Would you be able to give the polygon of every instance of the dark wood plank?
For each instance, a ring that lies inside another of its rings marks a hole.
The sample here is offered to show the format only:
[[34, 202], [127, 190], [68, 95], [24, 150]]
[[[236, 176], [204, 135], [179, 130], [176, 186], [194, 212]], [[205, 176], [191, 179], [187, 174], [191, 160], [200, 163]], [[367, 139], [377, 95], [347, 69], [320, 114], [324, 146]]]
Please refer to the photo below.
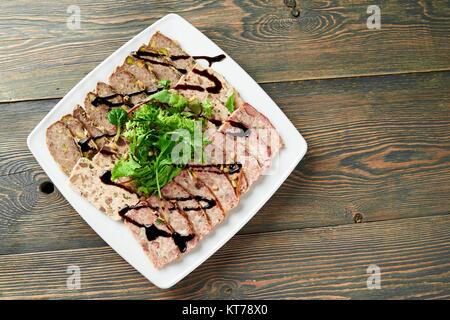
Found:
[[[236, 236], [210, 259], [170, 290], [161, 290], [151, 285], [136, 271], [108, 247], [2, 256], [0, 260], [0, 299], [31, 298], [61, 298], [86, 299], [90, 298], [175, 299], [247, 299], [316, 299], [320, 298], [345, 299], [413, 299], [450, 298], [450, 232], [450, 215], [407, 219], [355, 225]], [[66, 286], [67, 275], [66, 270], [69, 265], [79, 266], [81, 271], [81, 289], [68, 290]], [[373, 264], [381, 268], [381, 289], [367, 289], [367, 267]]]
[[[240, 233], [249, 233], [334, 225], [444, 214], [450, 211], [450, 160], [450, 97], [447, 89], [450, 78], [450, 72], [438, 73], [297, 82], [265, 85], [263, 86], [304, 135], [310, 146], [306, 157], [278, 191]], [[48, 195], [39, 192], [39, 184], [47, 179], [27, 149], [25, 140], [28, 133], [56, 102], [56, 100], [1, 104], [2, 116], [0, 120], [0, 213], [0, 240], [11, 245], [0, 247], [0, 254], [81, 248], [104, 244], [72, 209], [58, 192]]]
[[446, 1], [391, 1], [380, 4], [382, 12], [382, 30], [368, 30], [366, 25], [368, 1], [301, 1], [301, 14], [299, 18], [293, 18], [282, 0], [270, 1], [193, 0], [187, 1], [153, 1], [141, 0], [118, 2], [114, 0], [100, 1], [80, 0], [75, 3], [81, 8], [81, 30], [69, 30], [65, 24], [70, 15], [67, 11], [68, 6], [74, 4], [72, 0], [52, 1], [40, 1], [20, 0], [16, 1], [1, 1], [0, 6], [0, 68], [2, 72], [0, 79], [0, 101], [27, 100], [42, 98], [61, 97], [85, 75], [130, 38], [159, 18], [170, 12], [177, 12], [185, 17], [226, 51], [259, 82], [271, 82], [293, 80], [341, 77], [449, 69], [450, 63], [450, 43], [447, 38], [450, 27], [450, 10]]

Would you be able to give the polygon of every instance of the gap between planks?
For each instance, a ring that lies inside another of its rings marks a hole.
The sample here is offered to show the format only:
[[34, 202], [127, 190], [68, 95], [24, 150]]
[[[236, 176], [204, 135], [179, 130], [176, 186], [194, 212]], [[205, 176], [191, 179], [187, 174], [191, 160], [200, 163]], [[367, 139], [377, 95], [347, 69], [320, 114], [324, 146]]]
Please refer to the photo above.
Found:
[[[281, 232], [297, 231], [318, 230], [324, 228], [326, 229], [352, 225], [359, 224], [359, 225], [390, 221], [401, 221], [411, 219], [415, 219], [429, 217], [441, 217], [450, 215], [450, 211], [444, 213], [444, 212], [433, 214], [424, 214], [419, 216], [413, 217], [395, 217], [388, 219], [379, 219], [375, 221], [369, 221], [360, 223], [354, 222], [322, 225], [313, 227], [307, 227], [301, 228], [297, 227], [289, 228], [281, 228], [276, 230], [264, 231], [259, 232], [257, 231], [242, 232], [238, 231], [237, 236], [242, 235], [257, 235], [274, 233]], [[20, 174], [24, 172], [33, 171], [33, 169], [28, 169], [26, 170], [0, 175], [0, 177], [9, 176]], [[75, 249], [64, 249], [51, 251], [44, 251], [47, 252], [52, 252], [72, 250], [79, 250], [80, 248]], [[26, 254], [32, 254], [40, 252], [41, 251], [35, 252], [23, 253]], [[95, 248], [108, 247], [108, 246], [93, 247]], [[55, 185], [56, 192], [59, 192], [56, 186]], [[81, 249], [92, 248], [90, 247], [85, 247]], [[46, 176], [45, 172], [41, 172], [45, 175]], [[245, 226], [240, 230], [245, 229]], [[63, 195], [60, 196], [64, 197]]]
[[[418, 221], [429, 218], [437, 219], [441, 218], [445, 218], [450, 219], [450, 210], [448, 213], [433, 215], [432, 217], [428, 216], [415, 217], [380, 220], [375, 221], [371, 222], [366, 222], [358, 224], [342, 224], [338, 225], [314, 227], [296, 228], [261, 232], [239, 233], [235, 234], [230, 240], [235, 237], [246, 236], [258, 235], [259, 236], [263, 235], [278, 234], [286, 233], [295, 231], [301, 233], [305, 233], [311, 231], [319, 232], [324, 231], [331, 231], [329, 230], [339, 231], [352, 225], [359, 225], [356, 227], [365, 227], [381, 225], [387, 222], [397, 223], [398, 222], [411, 222]], [[92, 246], [79, 248], [54, 250], [20, 253], [4, 254], [0, 254], [0, 256], [4, 257], [19, 256], [26, 256], [40, 254], [44, 253], [75, 252], [79, 252], [88, 251], [94, 249], [99, 249], [112, 248], [108, 245], [103, 245], [101, 246]], [[229, 242], [228, 240], [224, 245]]]
[[[419, 70], [412, 70], [397, 72], [376, 73], [355, 75], [350, 75], [331, 77], [321, 77], [301, 78], [283, 79], [271, 81], [262, 81], [256, 82], [260, 85], [267, 85], [279, 83], [285, 83], [302, 82], [315, 81], [338, 80], [375, 77], [394, 76], [411, 75], [418, 74], [441, 73], [450, 72], [450, 68], [445, 68], [441, 69]], [[59, 96], [54, 96], [42, 97], [31, 99], [2, 100], [0, 101], [0, 105], [5, 104], [23, 102], [41, 101], [50, 100], [59, 100], [63, 98], [67, 93], [67, 91], [65, 95]]]

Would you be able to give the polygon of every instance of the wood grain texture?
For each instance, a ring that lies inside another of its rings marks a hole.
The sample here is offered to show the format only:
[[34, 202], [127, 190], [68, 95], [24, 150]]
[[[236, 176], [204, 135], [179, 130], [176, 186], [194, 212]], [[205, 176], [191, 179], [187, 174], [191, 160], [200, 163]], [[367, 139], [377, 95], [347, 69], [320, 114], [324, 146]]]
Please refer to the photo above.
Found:
[[76, 2], [81, 10], [81, 30], [70, 30], [65, 23], [70, 16], [66, 8], [74, 4], [73, 0], [51, 1], [8, 0], [0, 2], [0, 71], [0, 101], [11, 101], [61, 97], [92, 69], [128, 40], [149, 25], [169, 12], [179, 13], [197, 27], [220, 46], [259, 82], [272, 82], [305, 79], [328, 78], [450, 69], [450, 44], [448, 37], [450, 26], [450, 8], [445, 0], [425, 1], [384, 1], [379, 3], [382, 11], [382, 30], [368, 30], [366, 23], [368, 2], [360, 0], [316, 1], [301, 0], [301, 16], [294, 19], [281, 0], [269, 1], [258, 0], [238, 1], [225, 0], [151, 1], [142, 0], [126, 1], [107, 0], [103, 1], [80, 0]]
[[[0, 299], [30, 298], [113, 299], [125, 298], [132, 299], [243, 299], [247, 298], [258, 299], [347, 299], [351, 298], [368, 299], [415, 299], [450, 298], [450, 215], [418, 218], [353, 225], [236, 236], [204, 264], [170, 290], [161, 290], [151, 285], [136, 271], [108, 247], [0, 256]], [[367, 267], [373, 263], [381, 267], [381, 290], [367, 290]], [[66, 286], [68, 275], [66, 271], [69, 264], [81, 267], [81, 290], [68, 290]]]
[[[450, 118], [450, 96], [448, 90], [450, 72], [405, 75], [265, 84], [264, 88], [273, 98], [305, 137], [310, 147], [306, 157], [266, 205], [242, 230], [242, 234], [345, 224], [446, 214], [450, 212]], [[39, 184], [48, 179], [26, 148], [26, 136], [36, 124], [55, 104], [55, 100], [0, 104], [2, 110], [0, 140], [0, 241], [9, 245], [0, 247], [0, 254], [25, 253], [39, 251], [85, 248], [104, 244], [74, 211], [57, 191], [49, 195], [39, 192]]]

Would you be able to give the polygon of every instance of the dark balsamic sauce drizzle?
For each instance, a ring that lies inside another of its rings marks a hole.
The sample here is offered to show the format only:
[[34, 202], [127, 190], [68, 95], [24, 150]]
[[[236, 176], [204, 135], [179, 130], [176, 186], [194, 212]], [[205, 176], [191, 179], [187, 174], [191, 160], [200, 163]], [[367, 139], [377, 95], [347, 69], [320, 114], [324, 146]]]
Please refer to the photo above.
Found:
[[[139, 223], [125, 215], [121, 215], [121, 218], [126, 221], [140, 228], [145, 228], [145, 225]], [[120, 215], [120, 210], [119, 213]]]
[[[217, 205], [215, 200], [200, 196], [189, 196], [185, 197], [168, 198], [165, 200], [172, 201], [184, 201], [195, 200], [200, 203], [200, 207], [186, 207], [180, 208], [184, 211], [195, 211], [206, 210], [212, 208]], [[119, 216], [123, 216], [131, 210], [135, 209], [150, 208], [154, 210], [158, 210], [161, 208], [156, 207], [146, 204], [139, 204], [135, 206], [127, 206], [123, 208], [119, 211]], [[176, 207], [172, 208], [169, 208], [169, 210], [176, 210]]]
[[158, 92], [162, 90], [162, 88], [158, 88], [153, 90], [144, 89], [140, 91], [135, 92], [125, 95], [129, 97], [130, 97], [138, 95], [143, 93], [147, 95], [151, 95]]
[[159, 237], [170, 237], [171, 235], [171, 234], [165, 231], [159, 229], [153, 224], [149, 226], [144, 226], [145, 228], [146, 234], [148, 241], [153, 241], [157, 239]]
[[219, 54], [221, 55], [213, 56], [193, 56], [194, 59], [202, 59], [207, 61], [210, 67], [211, 67], [213, 63], [219, 62], [224, 60], [227, 57], [223, 54]]
[[179, 84], [175, 86], [175, 89], [180, 90], [187, 90], [202, 91], [200, 92], [205, 91], [205, 88], [202, 88], [204, 87], [197, 85], [183, 84]]
[[215, 119], [206, 119], [215, 125], [216, 127], [220, 127], [221, 126], [223, 122], [221, 120]]
[[153, 241], [160, 237], [171, 237], [181, 253], [185, 252], [187, 248], [187, 243], [196, 236], [192, 234], [185, 236], [183, 236], [176, 232], [170, 233], [166, 231], [158, 229], [154, 224], [148, 225], [141, 224], [127, 216], [126, 217], [126, 213], [130, 210], [135, 209], [139, 209], [148, 207], [153, 208], [152, 206], [148, 205], [138, 205], [134, 206], [129, 206], [124, 208], [119, 211], [119, 215], [126, 221], [140, 228], [145, 228], [146, 237], [148, 241]]
[[215, 85], [205, 88], [203, 87], [198, 85], [184, 84], [180, 84], [176, 86], [175, 85], [175, 89], [182, 90], [189, 90], [202, 91], [200, 92], [206, 91], [209, 93], [218, 94], [222, 88], [222, 84], [220, 80], [215, 76], [214, 75], [209, 73], [207, 69], [201, 70], [197, 69], [193, 69], [192, 72], [199, 75], [204, 77], [211, 81]]
[[[156, 88], [158, 89], [150, 90], [146, 89], [139, 91], [134, 92], [124, 95], [117, 93], [107, 96], [102, 97], [98, 96], [96, 96], [92, 102], [91, 102], [93, 106], [97, 107], [100, 105], [105, 105], [110, 108], [119, 107], [123, 105], [126, 105], [133, 108], [133, 104], [125, 97], [130, 97], [135, 96], [141, 94], [151, 95], [158, 92], [162, 90], [164, 88]], [[121, 97], [123, 101], [124, 102], [116, 102], [116, 103], [109, 101], [117, 97]]]
[[110, 170], [108, 170], [104, 172], [100, 177], [101, 182], [107, 185], [110, 185], [118, 187], [123, 189], [131, 193], [134, 193], [134, 191], [130, 189], [123, 185], [119, 184], [111, 180], [112, 175]]
[[78, 141], [78, 145], [80, 148], [82, 152], [87, 152], [91, 150], [92, 148], [89, 144], [89, 143], [92, 139], [92, 137], [88, 137], [90, 138], [81, 139], [83, 140]]
[[123, 208], [118, 212], [121, 217], [125, 216], [130, 210], [134, 210], [135, 209], [137, 210], [145, 208], [149, 208], [153, 210], [158, 210], [159, 208], [160, 207], [156, 207], [146, 204], [139, 204], [137, 205], [131, 206], [127, 206]]
[[202, 209], [206, 210], [214, 207], [217, 205], [216, 201], [213, 199], [209, 199], [205, 197], [199, 196], [194, 196], [194, 199], [200, 203], [204, 203], [206, 204], [202, 206]]
[[116, 153], [112, 151], [105, 149], [102, 148], [99, 152], [100, 153], [104, 155], [111, 156], [116, 155]]
[[[190, 58], [192, 56], [186, 55], [181, 55], [167, 56], [163, 54], [155, 52], [147, 51], [139, 51], [132, 53], [132, 56], [149, 62], [151, 63], [174, 68], [183, 74], [188, 73], [186, 69], [177, 68], [171, 64], [163, 61], [160, 61], [149, 58], [149, 57], [158, 58], [168, 58], [173, 61]], [[205, 77], [214, 83], [214, 85], [210, 87], [204, 88], [200, 86], [196, 85], [192, 85], [186, 84], [176, 86], [175, 89], [183, 90], [187, 90], [206, 91], [210, 93], [219, 93], [222, 88], [222, 84], [218, 78], [211, 74], [206, 70], [193, 69], [192, 72], [200, 75]], [[219, 54], [221, 55], [211, 57], [209, 56], [194, 56], [191, 58], [198, 59], [203, 59], [209, 62], [209, 66], [216, 62], [220, 62], [227, 57], [223, 54]]]
[[175, 231], [172, 235], [172, 237], [175, 243], [179, 249], [182, 253], [186, 251], [187, 246], [187, 242], [188, 242], [194, 238], [195, 236], [192, 234], [186, 235], [188, 236], [183, 236], [176, 232]]
[[226, 166], [228, 167], [229, 171], [228, 173], [232, 174], [237, 173], [239, 173], [240, 172], [242, 168], [242, 164], [240, 163], [233, 163], [231, 164], [227, 164]]
[[[219, 62], [225, 59], [227, 57], [223, 54], [219, 54], [221, 55], [213, 56], [206, 56], [202, 55], [196, 56], [192, 56], [192, 57], [193, 59], [198, 60], [205, 60], [208, 62], [209, 66], [210, 67], [211, 67], [213, 63]], [[191, 56], [187, 55], [174, 55], [169, 57], [172, 61], [180, 60], [184, 60], [190, 58]]]
[[191, 58], [195, 59], [196, 60], [206, 60], [208, 63], [210, 67], [211, 67], [213, 63], [219, 62], [224, 60], [227, 57], [223, 54], [220, 54], [216, 56], [210, 56], [200, 55], [196, 56], [184, 55], [172, 55], [168, 56], [157, 52], [147, 51], [139, 51], [135, 53], [137, 57], [141, 58], [142, 60], [142, 57], [147, 56], [157, 58], [167, 58], [171, 60], [171, 61], [184, 60]]
[[149, 51], [144, 51], [138, 50], [140, 51], [134, 52], [131, 54], [139, 58], [147, 56], [150, 57], [159, 58], [163, 58], [168, 57], [165, 55], [160, 53]]
[[[100, 105], [105, 105], [110, 108], [119, 107], [123, 105], [134, 106], [124, 97], [130, 97], [144, 93], [148, 95], [154, 94], [163, 88], [158, 88], [158, 89], [150, 91], [146, 89], [125, 95], [117, 93], [102, 97], [96, 96], [92, 102], [91, 102], [93, 106], [97, 107]], [[181, 60], [190, 58], [191, 56], [187, 55], [179, 55], [167, 56], [163, 54], [149, 51], [138, 51], [131, 53], [133, 57], [145, 60], [151, 63], [169, 67], [173, 67], [179, 72], [183, 74], [187, 73], [187, 69], [177, 68], [169, 63], [148, 58], [148, 57], [161, 58], [168, 58], [173, 61]], [[206, 88], [206, 89], [200, 86], [190, 85], [182, 85], [178, 86], [178, 89], [187, 89], [201, 91], [207, 91], [210, 93], [219, 93], [222, 87], [221, 82], [213, 75], [209, 74], [206, 70], [202, 71], [194, 69], [193, 72], [206, 77], [214, 83], [214, 86]], [[210, 67], [213, 63], [222, 61], [227, 57], [223, 54], [215, 56], [208, 56], [200, 55], [191, 57], [194, 59], [202, 59], [207, 61]], [[118, 97], [122, 97], [123, 102], [112, 102], [110, 100]]]
[[[240, 172], [242, 168], [242, 164], [238, 162], [234, 162], [236, 163], [222, 164], [212, 164], [200, 165], [202, 164], [196, 165], [198, 164], [189, 165], [189, 168], [193, 169], [195, 171], [209, 171], [217, 173], [225, 174], [225, 173], [231, 174], [238, 173]], [[227, 172], [226, 172], [222, 169], [228, 168]]]
[[187, 69], [177, 68], [170, 63], [165, 62], [156, 60], [149, 58], [150, 57], [162, 57], [164, 56], [157, 53], [146, 51], [138, 51], [133, 53], [132, 52], [132, 56], [149, 62], [153, 64], [162, 65], [162, 66], [171, 67], [175, 68], [178, 71], [183, 74], [187, 74]]
[[116, 135], [114, 134], [105, 134], [107, 133], [91, 137], [86, 138], [79, 141], [78, 140], [78, 144], [82, 152], [88, 152], [86, 151], [92, 150], [92, 148], [89, 144], [90, 141], [94, 141], [94, 142], [99, 139], [105, 137], [113, 137]]
[[122, 97], [123, 98], [119, 93], [116, 93], [111, 95], [102, 97], [98, 96], [97, 95], [91, 103], [93, 106], [97, 107], [100, 105], [105, 105], [109, 107], [109, 108], [118, 107], [122, 106], [122, 105], [126, 103], [122, 102], [117, 102], [115, 103], [110, 101], [110, 100], [118, 97]]
[[235, 132], [227, 130], [226, 133], [227, 134], [231, 136], [243, 137], [247, 137], [250, 135], [251, 131], [251, 129], [247, 127], [243, 124], [242, 123], [231, 120], [228, 120], [228, 122], [232, 127], [240, 129], [238, 132]]
[[215, 207], [217, 204], [215, 200], [200, 196], [189, 196], [187, 197], [183, 197], [171, 198], [168, 200], [183, 201], [196, 200], [201, 205], [198, 207], [182, 207], [181, 209], [184, 211], [193, 211], [206, 210]]

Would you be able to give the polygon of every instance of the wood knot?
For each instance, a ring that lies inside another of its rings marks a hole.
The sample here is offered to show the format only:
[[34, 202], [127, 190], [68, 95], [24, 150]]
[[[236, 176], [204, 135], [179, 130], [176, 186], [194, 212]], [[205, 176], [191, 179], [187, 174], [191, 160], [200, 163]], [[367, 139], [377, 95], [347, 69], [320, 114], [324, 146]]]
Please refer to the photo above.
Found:
[[209, 298], [214, 299], [234, 299], [238, 298], [239, 294], [239, 288], [237, 283], [229, 280], [222, 279], [220, 280], [212, 280], [209, 284], [208, 282], [209, 292]]
[[357, 213], [353, 215], [353, 219], [354, 223], [362, 223], [363, 221], [363, 215], [361, 213]]
[[223, 289], [223, 290], [225, 294], [230, 295], [232, 294], [233, 290], [231, 287], [227, 286]]
[[284, 0], [284, 4], [289, 8], [291, 8], [291, 15], [296, 18], [299, 17], [300, 13], [301, 12], [297, 9], [297, 5], [296, 0]]
[[44, 181], [39, 185], [39, 189], [42, 193], [49, 194], [53, 193], [54, 191], [54, 184], [52, 182], [48, 181]]

